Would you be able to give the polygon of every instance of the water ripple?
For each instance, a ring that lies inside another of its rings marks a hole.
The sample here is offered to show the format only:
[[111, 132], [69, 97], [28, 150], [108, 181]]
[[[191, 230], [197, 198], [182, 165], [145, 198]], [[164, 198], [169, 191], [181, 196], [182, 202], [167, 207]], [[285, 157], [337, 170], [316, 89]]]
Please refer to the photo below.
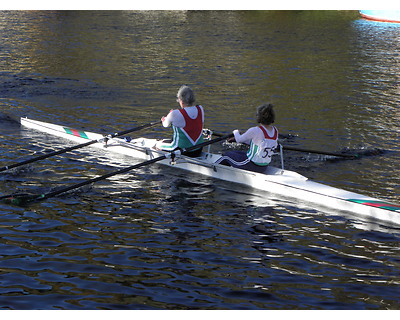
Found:
[[[253, 108], [265, 100], [275, 103], [279, 132], [293, 135], [285, 142], [322, 150], [368, 150], [378, 147], [391, 152], [350, 161], [326, 161], [325, 157], [285, 154], [285, 165], [315, 180], [395, 202], [400, 202], [398, 164], [398, 88], [395, 81], [399, 70], [393, 59], [398, 47], [398, 28], [381, 25], [378, 29], [358, 18], [358, 12], [293, 12], [195, 11], [143, 12], [128, 11], [68, 12], [44, 11], [3, 11], [1, 15], [2, 41], [0, 82], [1, 104], [0, 120], [1, 162], [7, 164], [70, 145], [61, 139], [23, 128], [11, 118], [23, 116], [103, 133], [111, 133], [159, 119], [175, 104], [177, 86], [190, 80], [207, 113], [207, 126], [216, 131], [229, 132], [254, 125]], [[0, 309], [399, 309], [399, 229], [367, 222], [334, 210], [315, 208], [309, 204], [154, 165], [102, 181], [94, 185], [23, 208], [0, 203]], [[0, 195], [16, 192], [42, 193], [111, 171], [134, 160], [126, 158], [109, 158], [100, 150], [86, 148], [0, 174]], [[139, 134], [159, 139], [171, 132], [160, 126]], [[223, 150], [227, 145], [217, 145], [211, 151]]]

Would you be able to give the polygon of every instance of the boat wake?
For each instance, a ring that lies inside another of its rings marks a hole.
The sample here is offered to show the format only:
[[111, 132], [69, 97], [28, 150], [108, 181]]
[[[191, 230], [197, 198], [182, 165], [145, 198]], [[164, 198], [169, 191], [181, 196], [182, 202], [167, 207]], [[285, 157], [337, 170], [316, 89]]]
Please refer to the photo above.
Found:
[[355, 149], [350, 148], [346, 148], [342, 149], [342, 153], [351, 155], [355, 154], [359, 156], [377, 156], [382, 155], [390, 151], [378, 148], [371, 148], [361, 147], [359, 148], [353, 148]]

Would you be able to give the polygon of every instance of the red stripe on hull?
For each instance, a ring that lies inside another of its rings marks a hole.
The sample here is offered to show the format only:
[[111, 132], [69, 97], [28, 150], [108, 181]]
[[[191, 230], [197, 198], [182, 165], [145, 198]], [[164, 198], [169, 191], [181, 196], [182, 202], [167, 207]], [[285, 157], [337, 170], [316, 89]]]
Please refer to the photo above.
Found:
[[71, 132], [74, 136], [81, 137], [81, 136], [78, 130], [72, 129], [71, 128]]
[[396, 23], [400, 23], [400, 20], [384, 19], [386, 18], [377, 17], [368, 15], [361, 13], [361, 16], [366, 19], [369, 20], [383, 22]]

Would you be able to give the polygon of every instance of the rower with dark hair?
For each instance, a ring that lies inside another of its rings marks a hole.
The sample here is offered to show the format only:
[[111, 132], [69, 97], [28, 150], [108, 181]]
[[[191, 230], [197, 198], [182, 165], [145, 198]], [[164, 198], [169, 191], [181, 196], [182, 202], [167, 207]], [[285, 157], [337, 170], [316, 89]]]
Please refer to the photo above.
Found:
[[[177, 94], [177, 101], [181, 108], [169, 111], [169, 114], [161, 119], [163, 126], [166, 127], [172, 126], [173, 130], [173, 136], [172, 140], [167, 140], [159, 141], [154, 148], [166, 151], [172, 151], [178, 148], [182, 149], [194, 146], [203, 142], [203, 135], [204, 113], [203, 107], [200, 105], [195, 105], [195, 96], [193, 90], [184, 84], [179, 90]], [[194, 157], [201, 156], [202, 148], [200, 148], [184, 155]]]
[[246, 144], [250, 146], [247, 152], [236, 150], [229, 151], [223, 154], [223, 156], [215, 162], [217, 163], [247, 170], [258, 172], [263, 172], [271, 161], [271, 158], [277, 149], [278, 145], [278, 131], [276, 127], [271, 124], [275, 122], [275, 112], [272, 104], [263, 104], [257, 108], [257, 121], [260, 125], [248, 129], [244, 134], [240, 134], [238, 129], [233, 131], [234, 136], [233, 141]]

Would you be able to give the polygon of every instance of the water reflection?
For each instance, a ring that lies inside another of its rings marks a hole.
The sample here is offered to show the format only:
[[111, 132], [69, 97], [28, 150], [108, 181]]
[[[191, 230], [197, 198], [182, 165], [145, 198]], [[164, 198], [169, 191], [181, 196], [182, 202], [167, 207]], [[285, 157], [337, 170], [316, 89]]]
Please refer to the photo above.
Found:
[[393, 132], [393, 138], [396, 148], [400, 130], [399, 121], [399, 112], [397, 106], [400, 97], [399, 84], [400, 62], [400, 57], [398, 53], [400, 50], [400, 26], [397, 24], [384, 23], [362, 20], [358, 20], [353, 24], [358, 36], [355, 40], [360, 56], [357, 62], [359, 66], [362, 80], [365, 86], [369, 88], [367, 93], [369, 100], [374, 99], [368, 103], [375, 107], [373, 120], [377, 130], [388, 132]]
[[[398, 231], [310, 205], [209, 179], [165, 169], [156, 165], [96, 183], [93, 187], [24, 208], [0, 205], [1, 217], [0, 302], [5, 308], [18, 309], [188, 309], [192, 308], [215, 309], [398, 309]], [[276, 103], [280, 133], [296, 133], [295, 138], [285, 142], [315, 149], [335, 151], [348, 147], [372, 146], [398, 151], [398, 48], [398, 29], [389, 25], [377, 30], [359, 18], [358, 12], [281, 11], [149, 12], [119, 11], [58, 12], [54, 11], [7, 11], [0, 13], [2, 40], [0, 83], [2, 112], [108, 133], [154, 121], [174, 106], [176, 89], [183, 83], [193, 84], [199, 101], [206, 107], [207, 126], [216, 131], [228, 132], [235, 128], [241, 129], [254, 125], [254, 107], [265, 100]], [[310, 161], [288, 154], [287, 166], [325, 183], [399, 203], [398, 153], [389, 151], [384, 156], [337, 162]], [[88, 148], [75, 153], [37, 163], [28, 171], [1, 175], [0, 193], [24, 189], [38, 191], [72, 183], [110, 171], [133, 159], [112, 158]], [[50, 147], [63, 147], [66, 142], [11, 125], [0, 116], [1, 159], [7, 162]], [[162, 128], [154, 128], [139, 135], [158, 137], [169, 134]]]

